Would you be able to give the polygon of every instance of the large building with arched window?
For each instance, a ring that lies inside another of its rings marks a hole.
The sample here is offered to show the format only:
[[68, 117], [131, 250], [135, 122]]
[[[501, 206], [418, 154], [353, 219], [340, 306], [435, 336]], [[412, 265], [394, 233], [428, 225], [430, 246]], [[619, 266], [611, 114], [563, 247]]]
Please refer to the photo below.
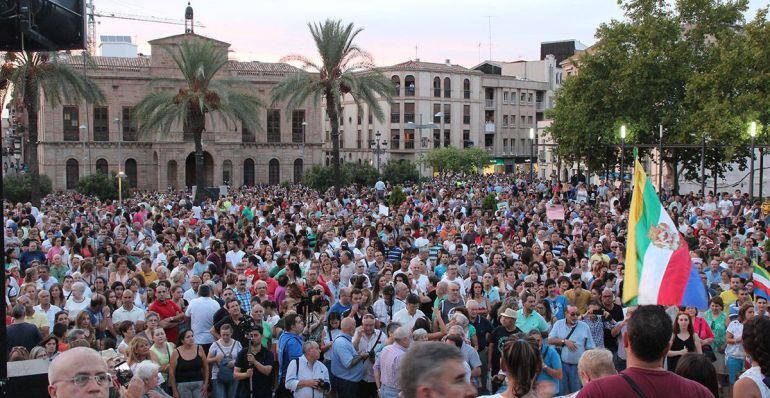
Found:
[[[62, 61], [70, 64], [80, 73], [85, 73], [104, 91], [106, 102], [99, 104], [76, 103], [53, 107], [44, 103], [40, 114], [39, 151], [40, 171], [51, 178], [55, 189], [74, 189], [79, 178], [98, 172], [124, 172], [129, 187], [145, 190], [181, 189], [195, 185], [194, 141], [177, 125], [166, 135], [151, 134], [138, 130], [132, 116], [132, 107], [151, 90], [178, 90], [180, 86], [170, 83], [148, 86], [155, 79], [181, 77], [165, 48], [174, 49], [181, 41], [190, 39], [211, 40], [218, 46], [228, 48], [230, 44], [190, 33], [150, 41], [152, 55], [127, 58], [96, 56], [84, 69], [82, 56], [63, 56]], [[288, 114], [282, 104], [270, 106], [269, 96], [271, 88], [285, 76], [298, 71], [293, 66], [281, 63], [247, 62], [230, 61], [221, 74], [222, 78], [243, 80], [268, 106], [260, 111], [261, 131], [250, 131], [238, 123], [229, 123], [224, 120], [208, 119], [203, 137], [205, 181], [207, 186], [229, 185], [234, 187], [300, 180], [306, 167], [323, 162], [321, 123], [321, 109], [310, 102]]]

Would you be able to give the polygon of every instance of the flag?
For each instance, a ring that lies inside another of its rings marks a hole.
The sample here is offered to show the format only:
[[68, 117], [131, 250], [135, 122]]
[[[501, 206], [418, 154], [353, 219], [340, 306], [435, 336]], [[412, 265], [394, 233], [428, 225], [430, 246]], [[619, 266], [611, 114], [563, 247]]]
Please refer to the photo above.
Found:
[[753, 281], [754, 287], [754, 297], [765, 297], [766, 299], [770, 299], [770, 273], [754, 261]]
[[660, 201], [650, 180], [645, 173], [640, 163], [636, 159], [633, 183], [633, 193], [629, 211], [628, 233], [626, 248], [623, 301], [630, 305], [663, 305], [694, 306], [701, 309], [708, 308], [708, 295], [696, 268], [691, 261], [689, 247]]

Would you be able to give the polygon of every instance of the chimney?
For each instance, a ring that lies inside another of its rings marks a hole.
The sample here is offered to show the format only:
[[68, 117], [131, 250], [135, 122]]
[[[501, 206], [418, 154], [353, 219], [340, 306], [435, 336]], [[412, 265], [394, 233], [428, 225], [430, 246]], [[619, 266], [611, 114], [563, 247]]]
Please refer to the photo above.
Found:
[[420, 58], [416, 58], [415, 61], [416, 62], [420, 62]]
[[446, 59], [445, 62], [445, 63], [447, 66], [451, 66], [451, 64], [450, 59]]

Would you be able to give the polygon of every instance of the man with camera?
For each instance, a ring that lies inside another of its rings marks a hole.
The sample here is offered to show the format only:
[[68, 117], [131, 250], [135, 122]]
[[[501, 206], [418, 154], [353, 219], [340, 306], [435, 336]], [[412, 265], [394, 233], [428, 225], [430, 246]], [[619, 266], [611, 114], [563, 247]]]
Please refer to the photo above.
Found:
[[381, 330], [375, 330], [376, 321], [374, 315], [367, 314], [363, 316], [362, 326], [358, 327], [353, 338], [353, 345], [360, 354], [368, 353], [368, 357], [364, 364], [364, 376], [360, 383], [359, 390], [360, 396], [364, 398], [377, 398], [377, 387], [375, 382], [373, 366], [375, 361], [375, 347], [387, 338]]
[[304, 355], [291, 361], [286, 371], [286, 375], [285, 388], [294, 393], [294, 398], [310, 398], [323, 396], [324, 393], [328, 393], [331, 389], [328, 369], [325, 366], [319, 359], [321, 353], [319, 345], [314, 341], [310, 341], [303, 344], [302, 348]]

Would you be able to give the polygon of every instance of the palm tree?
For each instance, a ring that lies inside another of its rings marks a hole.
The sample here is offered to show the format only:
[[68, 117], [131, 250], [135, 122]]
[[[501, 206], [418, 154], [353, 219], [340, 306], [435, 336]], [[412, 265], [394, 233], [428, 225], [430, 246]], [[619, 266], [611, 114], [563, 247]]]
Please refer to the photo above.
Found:
[[148, 94], [135, 106], [133, 114], [137, 125], [142, 134], [157, 133], [164, 137], [175, 123], [181, 124], [185, 134], [192, 134], [195, 145], [196, 192], [195, 201], [204, 200], [204, 155], [202, 145], [202, 135], [205, 129], [206, 115], [215, 113], [227, 123], [231, 122], [235, 124], [239, 119], [251, 132], [260, 130], [258, 114], [259, 110], [263, 105], [259, 98], [247, 93], [248, 86], [238, 81], [222, 79], [216, 79], [216, 74], [228, 65], [227, 48], [215, 46], [212, 41], [200, 39], [189, 39], [180, 42], [178, 50], [165, 48], [182, 74], [182, 78], [168, 78], [156, 79], [160, 82], [183, 83], [178, 92], [163, 90], [155, 90]]
[[88, 103], [98, 103], [104, 101], [104, 95], [101, 90], [94, 82], [65, 63], [61, 63], [56, 53], [38, 52], [7, 52], [4, 57], [4, 61], [0, 73], [0, 89], [3, 89], [3, 99], [6, 90], [10, 89], [12, 99], [17, 106], [21, 107], [27, 118], [25, 127], [28, 133], [27, 154], [26, 161], [30, 175], [30, 199], [35, 206], [39, 206], [40, 202], [38, 152], [38, 116], [41, 104], [41, 93], [45, 96], [47, 103], [52, 107], [67, 103], [72, 104], [79, 103], [83, 98]]
[[363, 29], [354, 27], [352, 23], [343, 26], [341, 21], [327, 20], [323, 23], [307, 24], [315, 42], [321, 61], [320, 65], [301, 55], [290, 55], [283, 58], [282, 62], [295, 61], [301, 63], [302, 69], [299, 73], [287, 76], [273, 88], [271, 94], [273, 103], [287, 99], [287, 114], [305, 102], [308, 98], [312, 98], [317, 106], [320, 98], [325, 100], [326, 112], [331, 124], [331, 129], [333, 168], [333, 177], [335, 181], [335, 194], [339, 197], [340, 189], [339, 116], [341, 112], [343, 95], [349, 94], [355, 102], [360, 114], [363, 104], [367, 105], [372, 114], [381, 122], [385, 116], [377, 99], [390, 100], [395, 91], [393, 83], [374, 67], [372, 56], [352, 42]]

